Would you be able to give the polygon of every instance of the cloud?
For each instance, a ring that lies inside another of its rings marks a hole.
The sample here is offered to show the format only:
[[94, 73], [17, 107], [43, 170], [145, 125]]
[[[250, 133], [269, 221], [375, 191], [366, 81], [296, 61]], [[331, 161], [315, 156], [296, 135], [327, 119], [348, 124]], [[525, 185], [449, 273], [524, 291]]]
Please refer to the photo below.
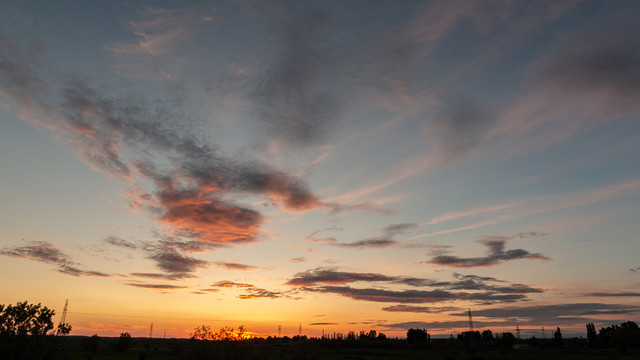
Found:
[[[426, 278], [422, 278], [399, 276], [391, 276], [374, 273], [364, 273], [344, 272], [329, 268], [319, 268], [296, 274], [285, 284], [292, 286], [296, 286], [299, 290], [313, 292], [336, 294], [358, 300], [379, 302], [416, 303], [431, 303], [460, 300], [472, 301], [487, 304], [497, 302], [512, 302], [527, 299], [527, 294], [543, 292], [542, 290], [521, 284], [510, 284], [494, 278], [469, 275], [454, 274], [454, 281], [443, 281]], [[392, 284], [396, 286], [410, 286], [416, 288], [427, 288], [430, 290], [391, 290], [384, 288], [356, 288], [344, 285], [358, 282], [363, 283]]]
[[115, 236], [108, 236], [107, 238], [103, 239], [103, 241], [109, 244], [120, 247], [131, 249], [137, 249], [138, 247], [137, 245], [133, 243]]
[[214, 264], [225, 269], [233, 271], [247, 271], [258, 270], [261, 268], [254, 266], [236, 263], [223, 262], [219, 261], [218, 262], [214, 262]]
[[622, 108], [638, 108], [640, 97], [640, 41], [635, 37], [628, 35], [639, 32], [638, 26], [622, 23], [606, 28], [598, 28], [598, 30], [569, 36], [559, 43], [552, 53], [537, 64], [535, 79], [546, 91], [558, 91], [569, 97], [595, 95], [599, 98], [600, 104], [610, 110], [618, 111]]
[[381, 309], [384, 311], [391, 312], [400, 312], [423, 313], [440, 313], [453, 311], [461, 309], [458, 307], [429, 307], [421, 306], [399, 305], [395, 305], [387, 307]]
[[172, 80], [186, 67], [189, 62], [184, 55], [186, 49], [183, 45], [189, 41], [196, 26], [207, 23], [206, 10], [201, 8], [165, 9], [153, 7], [146, 7], [138, 11], [138, 19], [128, 22], [128, 27], [136, 37], [136, 41], [130, 42], [117, 42], [105, 48], [116, 62], [114, 69], [121, 75], [132, 77], [146, 77]]
[[502, 262], [520, 259], [526, 259], [546, 261], [551, 259], [539, 253], [531, 253], [522, 249], [504, 250], [505, 240], [483, 240], [481, 241], [488, 249], [488, 255], [483, 257], [464, 258], [450, 255], [439, 255], [435, 256], [430, 260], [423, 263], [425, 263], [462, 268], [494, 266]]
[[101, 85], [91, 79], [60, 75], [40, 70], [33, 50], [26, 49], [6, 40], [17, 51], [0, 62], [0, 83], [2, 90], [23, 106], [21, 110], [39, 115], [37, 122], [67, 141], [84, 161], [94, 169], [123, 182], [131, 208], [135, 210], [145, 210], [178, 237], [221, 245], [255, 242], [264, 219], [258, 211], [229, 200], [231, 192], [264, 196], [281, 203], [287, 211], [305, 211], [324, 206], [301, 179], [270, 167], [256, 160], [247, 160], [226, 156], [217, 150], [217, 145], [197, 134], [198, 106], [190, 103], [180, 94], [168, 94], [163, 100], [155, 101], [115, 85]]
[[597, 292], [593, 293], [587, 294], [588, 296], [609, 297], [640, 297], [640, 293], [636, 292]]
[[308, 325], [312, 326], [329, 325], [339, 325], [338, 323], [326, 322], [314, 322], [316, 323], [311, 323]]
[[211, 286], [215, 287], [228, 288], [236, 287], [239, 288], [249, 288], [254, 286], [252, 285], [243, 283], [239, 283], [230, 281], [220, 281], [211, 285]]
[[513, 302], [526, 299], [526, 295], [520, 294], [497, 294], [488, 292], [482, 293], [474, 293], [452, 292], [444, 290], [402, 290], [398, 291], [372, 288], [354, 288], [347, 286], [325, 286], [314, 288], [308, 288], [304, 290], [310, 291], [336, 294], [358, 300], [376, 302], [417, 303], [433, 303], [457, 300], [474, 301], [485, 303], [502, 302]]
[[174, 248], [167, 246], [148, 245], [145, 249], [148, 258], [154, 261], [158, 268], [168, 273], [170, 277], [191, 277], [190, 274], [201, 268], [206, 268], [209, 264], [209, 262], [181, 254]]
[[190, 288], [187, 286], [182, 286], [166, 284], [155, 284], [133, 283], [124, 283], [124, 285], [135, 287], [150, 289], [165, 290], [183, 289]]
[[[582, 317], [594, 315], [605, 315], [634, 314], [640, 311], [640, 307], [636, 306], [616, 304], [592, 303], [567, 303], [569, 304], [546, 305], [518, 307], [514, 306], [476, 310], [472, 312], [474, 317], [510, 319], [526, 322], [535, 323], [540, 323], [562, 321], [567, 319], [576, 318], [580, 321]], [[467, 312], [451, 313], [450, 315], [463, 317], [468, 316]]]
[[249, 299], [262, 298], [268, 298], [273, 299], [277, 298], [288, 297], [285, 293], [278, 292], [256, 287], [250, 284], [242, 283], [238, 283], [230, 281], [221, 281], [210, 285], [216, 288], [238, 288], [243, 289], [244, 293], [237, 296], [237, 298], [245, 300]]
[[[289, 10], [271, 13], [277, 20], [272, 28], [272, 48], [275, 52], [274, 58], [260, 74], [252, 85], [251, 97], [254, 111], [271, 137], [288, 144], [299, 146], [318, 145], [327, 139], [337, 122], [341, 101], [335, 82], [339, 82], [337, 64], [331, 57], [325, 56], [328, 46], [334, 51], [345, 51], [333, 45], [330, 41], [333, 31], [330, 10], [318, 4], [314, 9], [309, 9], [294, 13]], [[328, 77], [334, 85], [328, 88], [325, 82]]]
[[159, 273], [131, 273], [130, 276], [137, 277], [154, 279], [159, 280], [169, 280], [169, 281], [186, 279], [187, 278], [193, 278], [196, 276], [185, 273], [171, 273], [167, 274]]
[[440, 156], [445, 162], [461, 156], [467, 153], [482, 143], [498, 119], [497, 114], [493, 114], [491, 110], [466, 96], [447, 94], [438, 101], [435, 117], [425, 127], [425, 131], [435, 140]]
[[69, 255], [63, 253], [52, 244], [44, 241], [32, 241], [23, 246], [7, 247], [0, 249], [0, 254], [3, 255], [18, 258], [24, 258], [45, 263], [57, 265], [57, 271], [63, 274], [79, 277], [81, 276], [110, 277], [112, 275], [96, 271], [83, 270], [73, 261]]
[[295, 263], [305, 262], [307, 261], [305, 257], [294, 257], [296, 258], [291, 258], [287, 260], [290, 262], [297, 262]]
[[[474, 218], [470, 224], [429, 233], [413, 236], [410, 240], [468, 230], [510, 221], [533, 215], [597, 203], [612, 198], [631, 195], [640, 193], [640, 177], [632, 179], [585, 190], [580, 190], [567, 193], [537, 196], [510, 201], [505, 203], [471, 209], [458, 212], [450, 212], [436, 217], [420, 225], [430, 225], [458, 219]], [[475, 217], [483, 218], [477, 221]]]
[[636, 267], [638, 268], [632, 268], [628, 270], [632, 272], [636, 273], [634, 272], [638, 272], [640, 271], [640, 267]]
[[336, 239], [332, 237], [317, 238], [316, 235], [323, 231], [332, 230], [342, 230], [335, 228], [325, 229], [316, 231], [306, 237], [309, 241], [321, 242], [333, 246], [349, 248], [380, 248], [394, 246], [399, 244], [395, 237], [418, 227], [418, 224], [408, 223], [403, 223], [399, 224], [395, 224], [389, 225], [382, 230], [382, 234], [378, 236], [349, 243], [341, 243]]

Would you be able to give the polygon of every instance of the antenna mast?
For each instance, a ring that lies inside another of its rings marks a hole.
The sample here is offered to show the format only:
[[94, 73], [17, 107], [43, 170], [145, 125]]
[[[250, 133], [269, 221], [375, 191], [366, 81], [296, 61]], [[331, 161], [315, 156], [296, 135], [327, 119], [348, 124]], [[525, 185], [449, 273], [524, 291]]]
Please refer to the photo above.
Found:
[[68, 299], [66, 299], [62, 315], [60, 322], [62, 324], [64, 324], [66, 321], [66, 317], [68, 306]]
[[153, 328], [153, 323], [151, 323], [149, 332], [149, 336], [147, 337], [152, 338]]
[[469, 325], [468, 323], [469, 328], [469, 332], [473, 332], [474, 330], [470, 308], [468, 310], [468, 319]]
[[516, 326], [517, 338], [519, 341], [521, 338], [520, 331], [518, 323]]

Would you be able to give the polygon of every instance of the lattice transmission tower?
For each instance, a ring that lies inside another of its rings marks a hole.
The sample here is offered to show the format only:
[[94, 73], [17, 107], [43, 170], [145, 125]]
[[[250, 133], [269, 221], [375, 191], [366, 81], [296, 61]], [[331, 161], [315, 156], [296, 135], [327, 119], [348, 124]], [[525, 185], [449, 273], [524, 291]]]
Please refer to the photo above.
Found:
[[65, 304], [63, 310], [63, 311], [60, 322], [62, 324], [66, 323], [66, 318], [68, 306], [68, 299], [66, 299]]

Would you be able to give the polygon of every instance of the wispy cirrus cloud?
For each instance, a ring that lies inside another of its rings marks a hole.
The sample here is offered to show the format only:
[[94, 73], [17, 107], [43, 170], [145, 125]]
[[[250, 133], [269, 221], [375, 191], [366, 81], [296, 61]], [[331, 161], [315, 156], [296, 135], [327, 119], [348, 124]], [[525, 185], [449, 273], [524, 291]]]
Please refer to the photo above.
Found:
[[174, 79], [190, 62], [185, 55], [187, 51], [183, 45], [193, 38], [194, 32], [198, 25], [202, 25], [212, 21], [213, 15], [210, 10], [201, 8], [181, 8], [167, 9], [156, 7], [146, 7], [138, 11], [138, 19], [127, 22], [127, 27], [135, 35], [136, 40], [128, 42], [117, 42], [105, 47], [107, 51], [116, 62], [114, 68], [117, 73], [130, 77], [146, 77], [166, 79]]
[[57, 249], [53, 244], [42, 241], [32, 241], [23, 246], [5, 247], [0, 250], [0, 255], [10, 256], [16, 258], [22, 258], [45, 263], [56, 265], [57, 267], [56, 271], [63, 274], [79, 277], [82, 276], [109, 277], [113, 275], [101, 272], [82, 269], [70, 256]]
[[433, 218], [421, 225], [431, 225], [453, 220], [468, 219], [469, 224], [413, 236], [409, 240], [475, 229], [487, 226], [511, 221], [525, 217], [569, 208], [594, 204], [608, 199], [640, 193], [640, 179], [634, 178], [629, 180], [584, 190], [580, 190], [564, 193], [531, 197], [494, 205], [480, 207], [458, 212], [451, 212]]

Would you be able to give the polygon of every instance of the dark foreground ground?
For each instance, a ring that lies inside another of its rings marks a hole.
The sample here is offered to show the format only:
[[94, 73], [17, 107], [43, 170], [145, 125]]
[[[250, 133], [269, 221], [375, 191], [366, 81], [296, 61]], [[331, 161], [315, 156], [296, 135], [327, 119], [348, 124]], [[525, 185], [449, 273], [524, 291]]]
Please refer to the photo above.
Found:
[[544, 344], [524, 350], [517, 350], [503, 346], [488, 346], [480, 344], [467, 344], [444, 341], [418, 346], [411, 346], [403, 340], [389, 340], [387, 344], [340, 343], [318, 340], [293, 341], [271, 340], [221, 341], [193, 341], [182, 339], [155, 339], [135, 338], [123, 349], [119, 347], [117, 338], [100, 338], [91, 340], [85, 337], [67, 337], [64, 341], [64, 358], [71, 360], [117, 360], [121, 359], [142, 360], [167, 359], [210, 359], [233, 360], [263, 359], [270, 360], [304, 359], [313, 360], [339, 360], [343, 359], [360, 360], [389, 359], [451, 360], [512, 359], [524, 360], [533, 359], [574, 359], [578, 360], [603, 359], [636, 360], [640, 359], [640, 349], [589, 348], [579, 340], [559, 346], [555, 344]]

